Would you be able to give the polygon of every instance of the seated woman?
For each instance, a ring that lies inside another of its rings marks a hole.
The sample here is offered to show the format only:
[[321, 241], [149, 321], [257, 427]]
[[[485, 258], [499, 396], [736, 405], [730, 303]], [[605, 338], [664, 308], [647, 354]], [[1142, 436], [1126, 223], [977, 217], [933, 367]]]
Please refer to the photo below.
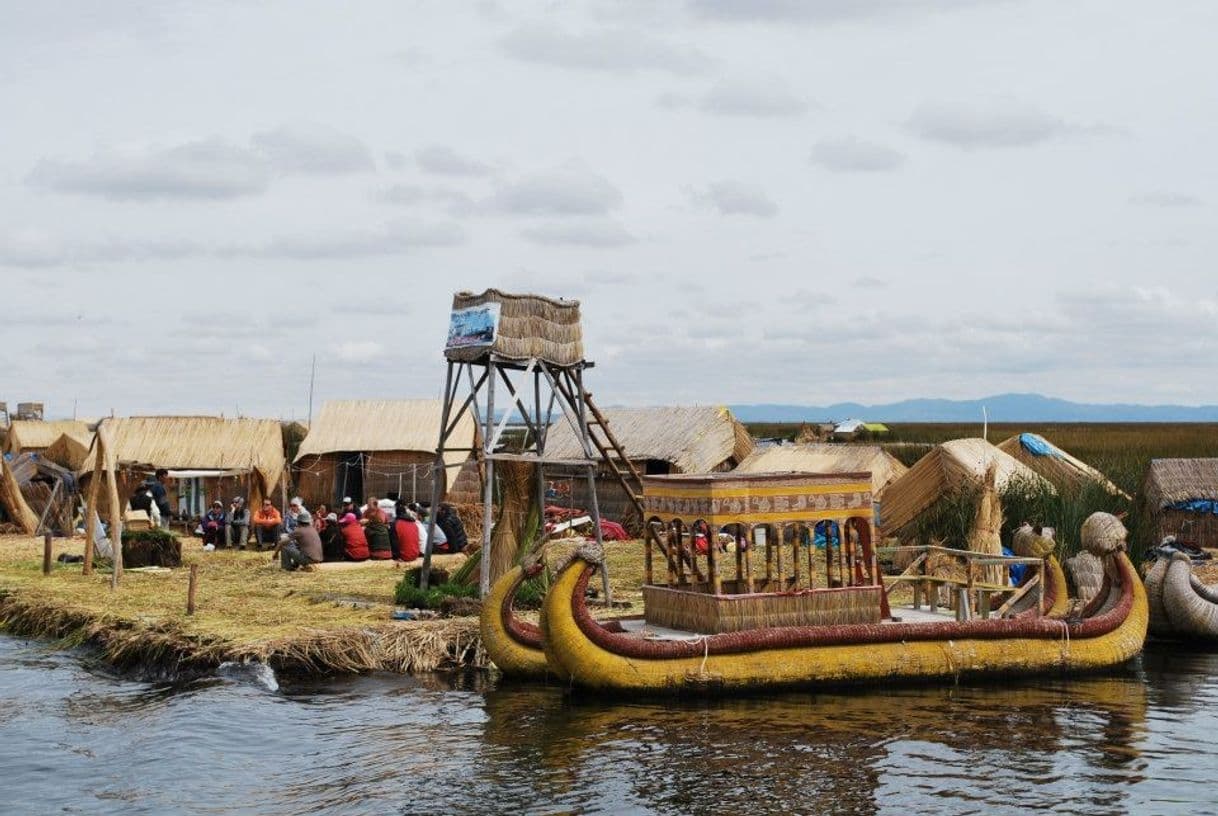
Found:
[[323, 519], [315, 519], [315, 524], [324, 521], [324, 527], [318, 528], [322, 543], [323, 561], [341, 561], [345, 559], [345, 539], [336, 514], [330, 513]]
[[348, 513], [340, 520], [340, 528], [344, 543], [344, 557], [350, 561], [367, 561], [370, 555], [368, 543], [364, 533], [364, 529], [359, 523], [354, 514]]
[[374, 499], [370, 499], [362, 521], [371, 559], [386, 560], [392, 558], [392, 549], [386, 516]]
[[415, 516], [403, 503], [399, 502], [396, 508], [396, 516], [394, 527], [398, 548], [398, 559], [404, 561], [412, 561], [420, 557], [420, 538]]

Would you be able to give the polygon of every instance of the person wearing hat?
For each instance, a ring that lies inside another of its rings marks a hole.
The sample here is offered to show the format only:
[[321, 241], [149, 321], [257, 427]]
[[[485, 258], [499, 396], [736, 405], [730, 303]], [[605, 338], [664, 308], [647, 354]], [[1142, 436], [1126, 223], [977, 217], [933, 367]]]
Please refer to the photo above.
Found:
[[299, 497], [294, 497], [289, 504], [289, 509], [284, 521], [285, 530], [289, 533], [293, 532], [298, 526], [312, 526], [312, 516], [304, 506], [303, 500]]
[[212, 503], [210, 510], [205, 515], [202, 521], [204, 551], [215, 551], [217, 544], [224, 545], [226, 541], [226, 529], [227, 517], [221, 501], [217, 500]]
[[250, 522], [249, 511], [245, 504], [244, 497], [234, 497], [230, 504], [228, 519], [227, 538], [228, 546], [243, 550], [248, 539]]
[[341, 509], [336, 513], [340, 519], [349, 512], [359, 518], [360, 511], [353, 499], [349, 496], [343, 497]]
[[283, 570], [292, 571], [303, 568], [311, 571], [311, 565], [322, 561], [323, 557], [322, 542], [316, 529], [310, 524], [299, 524], [291, 533], [282, 535], [272, 555], [272, 564], [276, 555], [280, 556], [280, 563]]
[[342, 561], [345, 557], [345, 540], [339, 523], [338, 516], [334, 513], [328, 513], [324, 520], [324, 526], [318, 527], [322, 543], [324, 561]]
[[344, 540], [344, 556], [346, 560], [355, 561], [365, 561], [369, 559], [370, 553], [368, 543], [364, 533], [364, 529], [354, 513], [347, 513], [339, 520], [340, 530]]

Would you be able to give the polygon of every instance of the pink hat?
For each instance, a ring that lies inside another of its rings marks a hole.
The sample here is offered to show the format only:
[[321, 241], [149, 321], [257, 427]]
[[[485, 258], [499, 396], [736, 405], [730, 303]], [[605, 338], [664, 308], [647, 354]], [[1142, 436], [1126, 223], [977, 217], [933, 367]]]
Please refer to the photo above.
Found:
[[354, 523], [357, 521], [356, 516], [352, 513], [347, 513], [343, 515], [340, 521], [340, 524], [343, 525]]

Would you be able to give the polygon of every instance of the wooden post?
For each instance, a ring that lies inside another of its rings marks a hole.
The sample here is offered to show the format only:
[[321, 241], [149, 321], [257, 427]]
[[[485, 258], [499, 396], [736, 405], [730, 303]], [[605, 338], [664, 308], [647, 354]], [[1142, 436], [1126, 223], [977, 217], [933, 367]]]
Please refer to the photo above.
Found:
[[188, 590], [186, 608], [186, 615], [194, 615], [196, 608], [196, 597], [198, 570], [198, 564], [191, 564], [189, 574]]
[[814, 526], [813, 524], [812, 536], [807, 549], [807, 563], [808, 589], [815, 589], [815, 559]]
[[683, 533], [681, 522], [675, 519], [670, 525], [671, 537], [675, 539], [676, 565], [677, 571], [676, 576], [678, 588], [686, 584], [686, 579], [684, 567], [685, 556], [684, 552]]
[[644, 583], [651, 586], [654, 583], [653, 578], [653, 544], [651, 535], [644, 535], [645, 553], [645, 568]]
[[[761, 529], [764, 534], [765, 540], [765, 591], [772, 591], [773, 573], [773, 555], [772, 551], [773, 543], [770, 535], [771, 529], [767, 527], [762, 527]], [[756, 529], [755, 527], [754, 538], [756, 537]]]
[[[677, 582], [677, 568], [673, 558], [673, 552], [672, 537], [667, 528], [664, 534], [663, 540], [666, 559], [667, 583], [669, 587], [675, 586]], [[658, 539], [660, 523], [656, 522], [651, 522], [648, 526], [652, 536]], [[679, 553], [677, 559], [679, 562]]]
[[830, 531], [833, 524], [837, 524], [838, 532], [838, 578], [839, 586], [847, 586], [847, 578], [846, 565], [844, 561], [844, 552], [846, 544], [846, 536], [844, 524], [839, 521], [830, 521]]
[[775, 531], [776, 539], [774, 548], [776, 564], [775, 568], [779, 591], [786, 591], [787, 588], [784, 576], [783, 561], [784, 537], [785, 531], [781, 525], [776, 525]]
[[802, 575], [800, 552], [801, 540], [801, 528], [793, 525], [791, 529], [795, 531], [791, 541], [792, 555], [793, 589], [799, 589]]
[[743, 565], [744, 549], [746, 545], [746, 540], [742, 532], [743, 525], [737, 524], [734, 529], [733, 535], [735, 546], [736, 576], [735, 587], [735, 593], [738, 594], [742, 592], [744, 584], [744, 576]]
[[756, 542], [755, 536], [756, 528], [754, 527], [748, 531], [748, 546], [744, 554], [747, 587], [747, 591], [751, 594], [755, 591], [755, 585], [753, 571], [751, 561], [751, 554], [755, 548]]
[[[86, 538], [85, 550], [82, 574], [87, 576], [92, 574], [95, 547], [94, 542], [95, 531], [100, 524], [100, 518], [97, 506], [100, 486], [99, 479], [101, 478], [102, 462], [100, 447], [98, 446], [87, 498], [85, 518]], [[95, 439], [94, 446], [98, 445]]]
[[52, 534], [48, 532], [44, 535], [43, 560], [43, 575], [46, 576], [50, 575], [52, 567]]
[[722, 594], [721, 578], [719, 574], [717, 552], [718, 536], [717, 531], [713, 530], [709, 523], [704, 521], [705, 536], [707, 545], [708, 590], [715, 595]]

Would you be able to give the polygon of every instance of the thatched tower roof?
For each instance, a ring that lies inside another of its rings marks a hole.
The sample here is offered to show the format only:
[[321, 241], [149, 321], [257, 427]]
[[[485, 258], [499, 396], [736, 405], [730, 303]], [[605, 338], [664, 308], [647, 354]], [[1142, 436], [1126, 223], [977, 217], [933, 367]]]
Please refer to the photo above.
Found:
[[136, 465], [179, 470], [220, 470], [255, 472], [262, 478], [267, 489], [277, 483], [283, 473], [285, 462], [279, 421], [243, 418], [153, 416], [107, 419], [102, 422], [108, 431], [112, 454], [119, 466]]
[[982, 486], [988, 468], [994, 464], [996, 488], [1001, 492], [1012, 479], [1023, 480], [1030, 484], [1040, 484], [1051, 490], [1055, 490], [1050, 482], [1014, 458], [982, 439], [961, 439], [944, 443], [934, 448], [887, 488], [881, 506], [881, 526], [883, 534], [891, 534], [901, 529], [945, 494], [958, 489]]
[[737, 472], [759, 473], [774, 472], [822, 473], [827, 474], [869, 471], [871, 475], [873, 496], [878, 499], [890, 484], [907, 472], [908, 468], [880, 446], [824, 443], [809, 443], [790, 445], [776, 445], [755, 450], [736, 468]]
[[[726, 407], [703, 406], [695, 407], [664, 406], [660, 407], [602, 409], [610, 430], [622, 446], [631, 461], [651, 459], [669, 462], [678, 473], [708, 473], [724, 467], [732, 468], [753, 451], [753, 441], [745, 428]], [[547, 458], [580, 459], [585, 455], [570, 423], [560, 416], [551, 427], [547, 435], [545, 451]]]
[[457, 361], [479, 360], [489, 353], [511, 360], [522, 361], [535, 358], [560, 366], [574, 365], [584, 359], [579, 301], [557, 300], [530, 294], [521, 295], [505, 293], [495, 289], [489, 289], [480, 294], [461, 292], [454, 295], [452, 307], [453, 311], [493, 304], [499, 311], [498, 323], [492, 343], [477, 343], [455, 347], [451, 327], [448, 347], [445, 352], [447, 359]]
[[1180, 503], [1197, 500], [1218, 501], [1218, 458], [1152, 459], [1143, 484], [1142, 493], [1147, 503], [1156, 510]]
[[91, 445], [92, 433], [87, 422], [74, 420], [42, 421], [14, 420], [9, 428], [4, 450], [9, 453], [36, 452], [44, 450], [52, 446], [61, 435], [67, 434], [86, 446]]
[[1130, 498], [1097, 469], [1059, 448], [1040, 435], [1031, 433], [1020, 433], [1005, 440], [996, 447], [1015, 458], [1061, 489], [1077, 488], [1090, 481], [1097, 483], [1110, 493]]

